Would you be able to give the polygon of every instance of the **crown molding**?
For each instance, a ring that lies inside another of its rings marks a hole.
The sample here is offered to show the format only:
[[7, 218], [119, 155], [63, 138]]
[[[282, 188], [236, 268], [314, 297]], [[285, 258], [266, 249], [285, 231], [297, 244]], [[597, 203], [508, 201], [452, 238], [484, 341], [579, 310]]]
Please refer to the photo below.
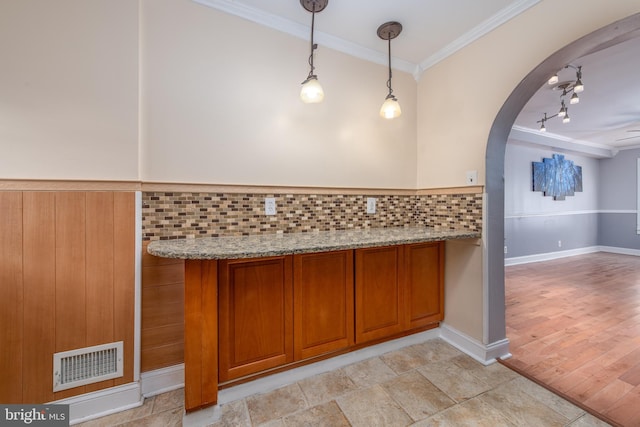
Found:
[[[540, 0], [519, 0], [499, 12], [418, 64], [397, 58], [392, 56], [392, 68], [409, 73], [418, 81], [424, 71], [521, 13], [540, 2]], [[229, 0], [192, 0], [192, 1], [282, 32], [306, 40], [309, 35], [309, 27], [273, 14]], [[386, 53], [380, 52], [323, 32], [315, 30], [314, 38], [319, 44], [357, 58], [381, 65], [388, 65], [388, 57]]]
[[461, 49], [487, 34], [496, 28], [527, 10], [542, 0], [519, 0], [501, 10], [496, 14], [481, 23], [434, 54], [424, 60], [419, 64], [420, 74], [437, 63], [452, 55]]
[[[285, 33], [304, 40], [309, 38], [309, 27], [305, 25], [241, 4], [227, 0], [191, 0], [195, 2], [253, 22]], [[387, 65], [388, 61], [387, 54], [359, 45], [321, 31], [314, 30], [314, 41], [321, 45], [347, 54], [351, 56], [381, 65]], [[415, 75], [418, 65], [392, 56], [392, 68]]]
[[514, 125], [509, 136], [509, 141], [529, 143], [536, 145], [573, 152], [595, 158], [612, 158], [620, 151], [614, 147], [571, 138], [547, 132], [542, 133], [538, 130]]

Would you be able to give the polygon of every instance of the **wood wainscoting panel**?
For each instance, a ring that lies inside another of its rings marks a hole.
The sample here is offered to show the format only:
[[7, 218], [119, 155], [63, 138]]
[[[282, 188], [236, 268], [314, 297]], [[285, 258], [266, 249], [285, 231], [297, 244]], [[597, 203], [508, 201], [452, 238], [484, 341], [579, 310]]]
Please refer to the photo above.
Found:
[[21, 403], [22, 392], [23, 352], [23, 289], [22, 233], [22, 218], [23, 210], [21, 193], [5, 192], [0, 192], [0, 340], [0, 393], [0, 402], [8, 404]]
[[144, 242], [142, 257], [142, 319], [141, 342], [141, 371], [144, 372], [184, 363], [184, 295], [185, 265], [184, 260], [163, 258], [150, 255], [146, 249], [149, 242]]
[[135, 202], [135, 193], [125, 192], [113, 192], [114, 202], [114, 295], [114, 336], [124, 341], [123, 352], [125, 359], [132, 363], [125, 363], [123, 369], [123, 377], [114, 379], [114, 385], [126, 384], [134, 379], [134, 366], [133, 362], [135, 355], [134, 349], [135, 331], [135, 282], [136, 278], [135, 265], [135, 253], [136, 235], [130, 231], [135, 229]]
[[[88, 237], [86, 243], [86, 307], [87, 337], [86, 346], [92, 346], [114, 341], [114, 248], [114, 244], [105, 244], [105, 242], [114, 242], [114, 204], [113, 193], [96, 192], [94, 193], [86, 193], [86, 232]], [[85, 386], [86, 392], [90, 392], [114, 385], [114, 380], [107, 380]]]
[[[0, 400], [4, 403], [44, 403], [133, 381], [135, 286], [135, 192], [32, 192], [8, 191], [0, 193], [0, 323]], [[124, 377], [53, 393], [53, 353], [117, 341], [124, 341]]]
[[24, 296], [24, 349], [23, 358], [25, 368], [23, 374], [23, 394], [36, 402], [48, 402], [55, 399], [51, 383], [42, 381], [43, 378], [50, 378], [53, 367], [53, 359], [51, 355], [55, 352], [56, 323], [55, 300], [56, 287], [55, 272], [55, 194], [50, 192], [25, 192], [23, 196], [24, 212], [23, 216], [24, 230], [23, 234]]
[[[55, 299], [56, 319], [56, 345], [55, 352], [61, 352], [85, 347], [87, 334], [86, 309], [86, 254], [86, 193], [82, 192], [56, 193], [55, 222], [56, 248], [55, 254], [56, 262], [56, 295]], [[55, 393], [55, 400], [61, 399], [84, 393], [85, 387], [81, 386]]]

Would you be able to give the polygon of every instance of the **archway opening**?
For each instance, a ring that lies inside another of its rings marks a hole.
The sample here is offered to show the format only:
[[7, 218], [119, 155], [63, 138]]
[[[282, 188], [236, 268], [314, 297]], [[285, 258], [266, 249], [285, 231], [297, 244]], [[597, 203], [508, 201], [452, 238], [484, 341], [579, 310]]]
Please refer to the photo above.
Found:
[[633, 38], [640, 37], [640, 14], [635, 14], [595, 31], [571, 43], [550, 56], [527, 75], [512, 92], [498, 113], [490, 131], [487, 145], [485, 178], [486, 176], [485, 245], [485, 320], [484, 341], [489, 345], [506, 339], [504, 268], [504, 172], [505, 150], [509, 134], [517, 116], [527, 102], [554, 72], [575, 59]]

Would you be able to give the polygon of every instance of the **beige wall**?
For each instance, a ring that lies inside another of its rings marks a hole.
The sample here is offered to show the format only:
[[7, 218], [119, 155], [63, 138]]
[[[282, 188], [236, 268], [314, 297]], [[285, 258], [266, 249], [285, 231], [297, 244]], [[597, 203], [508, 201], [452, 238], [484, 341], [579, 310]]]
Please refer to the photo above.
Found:
[[612, 22], [640, 11], [640, 3], [636, 0], [618, 0], [614, 2], [602, 0], [567, 0], [561, 1], [543, 0], [535, 6], [425, 72], [418, 85], [418, 114], [417, 119], [418, 145], [417, 188], [430, 188], [464, 186], [466, 170], [478, 170], [480, 184], [484, 184], [485, 154], [489, 132], [496, 116], [506, 99], [521, 80], [534, 68], [554, 52], [575, 40]]
[[[384, 121], [377, 114], [385, 94], [386, 68], [320, 46], [316, 59], [317, 72], [326, 92], [325, 103], [305, 106], [298, 98], [299, 84], [307, 73], [308, 42], [185, 0], [60, 0], [53, 2], [30, 0], [6, 0], [0, 3], [0, 51], [3, 61], [0, 83], [0, 178], [41, 179], [133, 180], [207, 183], [382, 188], [431, 188], [464, 186], [465, 170], [478, 170], [480, 183], [484, 183], [486, 141], [494, 118], [507, 97], [527, 73], [556, 50], [587, 33], [640, 10], [638, 0], [565, 0], [561, 2], [546, 0], [426, 71], [418, 84], [406, 73], [394, 72], [394, 91], [403, 106], [403, 114], [398, 120]], [[447, 323], [481, 341], [482, 305], [475, 299], [482, 282], [482, 248], [462, 251], [448, 251], [448, 272], [454, 266], [465, 266], [464, 274], [448, 274]]]
[[129, 180], [138, 179], [138, 103], [138, 3], [128, 0], [91, 1], [75, 0], [40, 1], [34, 0], [3, 0], [0, 4], [0, 56], [2, 62], [0, 76], [0, 178], [23, 179], [106, 179]]
[[[417, 128], [418, 135], [417, 188], [430, 188], [463, 186], [466, 170], [478, 170], [480, 184], [484, 184], [486, 148], [490, 129], [497, 114], [507, 98], [522, 79], [534, 68], [554, 52], [575, 40], [599, 28], [640, 11], [640, 2], [633, 0], [610, 2], [599, 0], [566, 0], [561, 2], [546, 0], [426, 71], [418, 84], [418, 103]], [[447, 251], [446, 292], [446, 323], [478, 341], [483, 341], [484, 305], [486, 294], [479, 293], [489, 285], [483, 282], [483, 247], [458, 247], [450, 244]]]
[[146, 181], [378, 188], [415, 188], [416, 166], [416, 83], [410, 74], [394, 72], [394, 91], [403, 106], [403, 116], [391, 121], [379, 118], [378, 112], [386, 94], [387, 67], [374, 64], [319, 46], [315, 60], [316, 72], [326, 94], [322, 104], [304, 105], [299, 98], [300, 84], [308, 72], [309, 42], [189, 1], [161, 0], [144, 0], [142, 4], [142, 179]]

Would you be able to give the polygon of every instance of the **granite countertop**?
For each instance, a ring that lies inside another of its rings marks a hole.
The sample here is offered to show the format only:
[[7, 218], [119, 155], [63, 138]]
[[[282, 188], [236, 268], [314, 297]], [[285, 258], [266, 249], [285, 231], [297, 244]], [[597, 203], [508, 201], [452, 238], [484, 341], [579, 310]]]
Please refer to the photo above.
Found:
[[459, 239], [476, 239], [482, 237], [480, 232], [467, 230], [457, 231], [438, 231], [425, 227], [396, 227], [392, 228], [376, 228], [330, 231], [317, 231], [298, 233], [276, 234], [266, 234], [232, 237], [206, 237], [187, 239], [152, 241], [146, 249], [152, 255], [168, 258], [191, 259], [226, 259], [253, 258], [304, 253], [322, 252], [369, 247], [374, 247]]

